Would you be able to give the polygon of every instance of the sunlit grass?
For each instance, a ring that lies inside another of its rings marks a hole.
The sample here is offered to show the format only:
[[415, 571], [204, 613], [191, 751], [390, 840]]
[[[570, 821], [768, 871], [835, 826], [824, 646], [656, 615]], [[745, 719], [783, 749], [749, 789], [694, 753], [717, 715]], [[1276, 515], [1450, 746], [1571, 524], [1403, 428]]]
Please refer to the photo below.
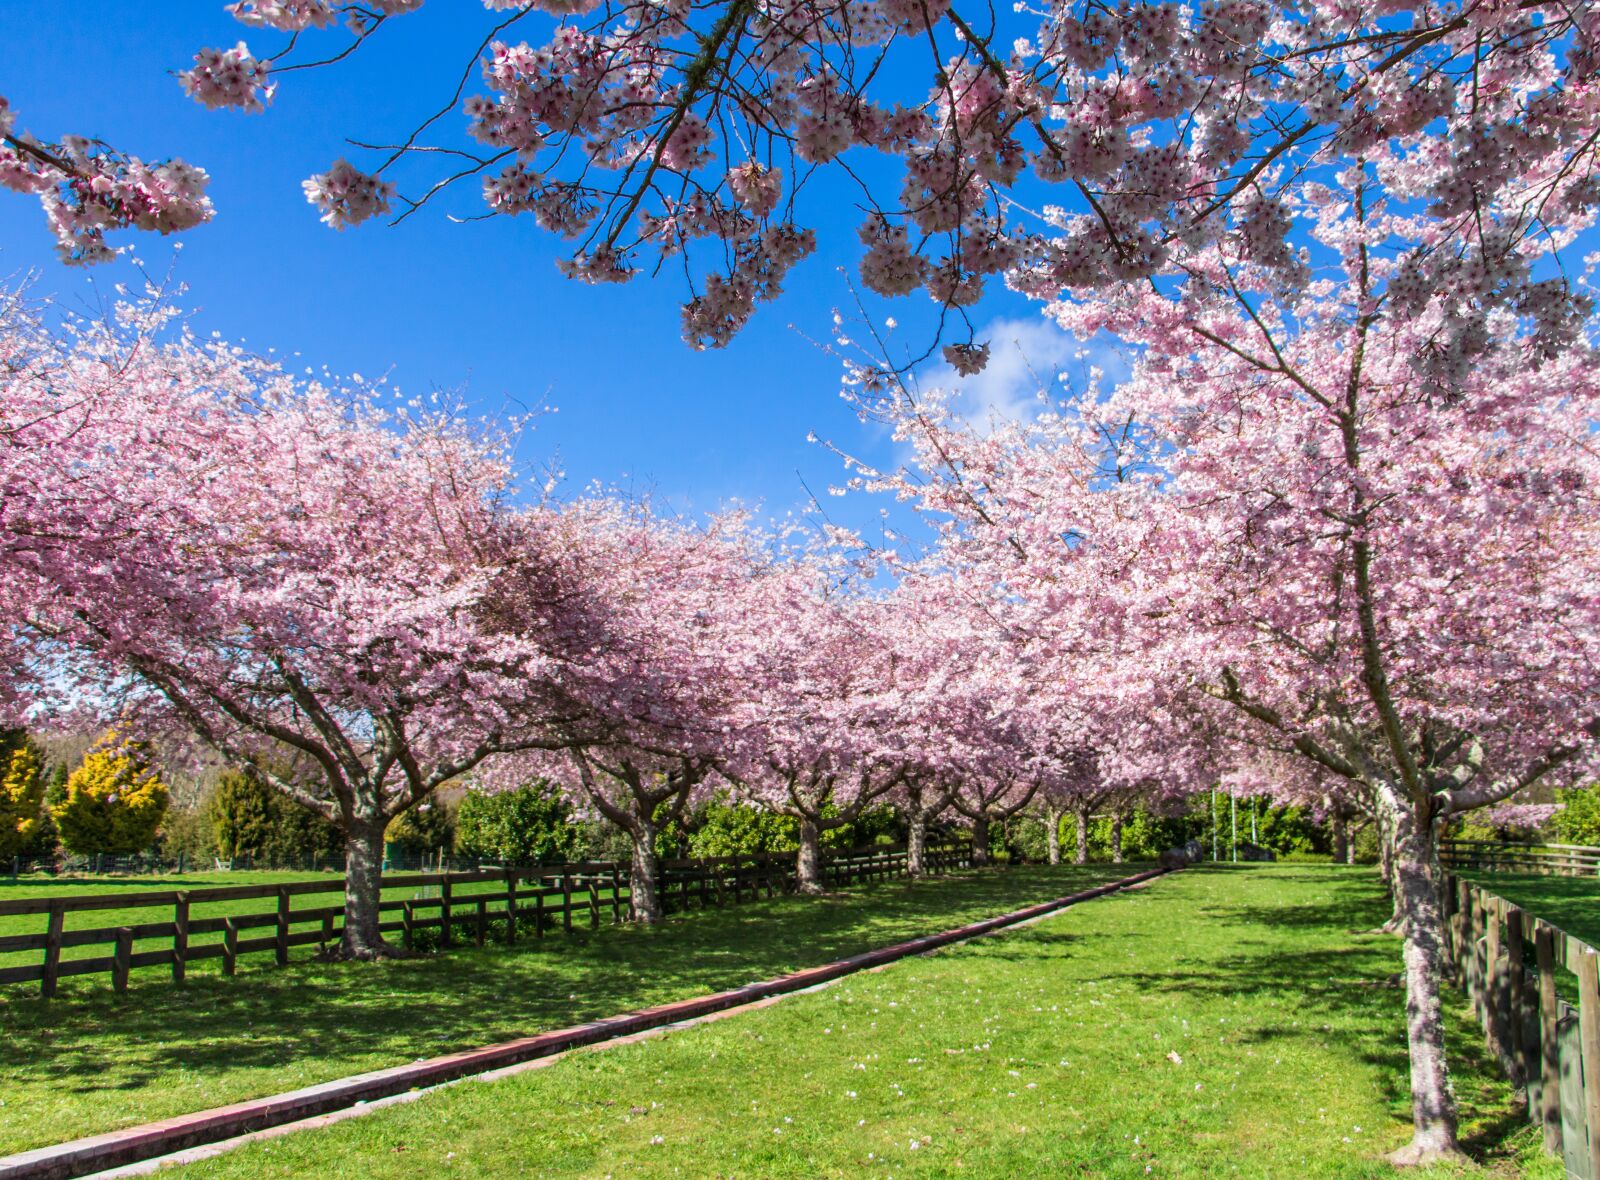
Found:
[[[181, 1171], [196, 1178], [461, 1176], [704, 1177], [1372, 1177], [1396, 1174], [1380, 1158], [1410, 1135], [1398, 942], [1370, 932], [1388, 913], [1370, 870], [1304, 866], [1194, 869], [1015, 931], [903, 963], [765, 1008], [630, 1046], [576, 1054], [557, 1064], [489, 1084], [470, 1081], [373, 1115], [255, 1145]], [[1452, 1001], [1448, 1026], [1466, 1139], [1482, 1163], [1410, 1175], [1560, 1175], [1559, 1165], [1541, 1158], [1461, 1003]]]
[[658, 929], [604, 926], [505, 947], [465, 948], [432, 957], [376, 964], [332, 964], [298, 961], [283, 969], [243, 966], [233, 979], [199, 971], [178, 988], [160, 968], [135, 971], [130, 991], [117, 997], [103, 976], [64, 979], [60, 997], [46, 1003], [28, 983], [0, 989], [0, 1151], [12, 1151], [283, 1090], [736, 985], [993, 915], [1135, 871], [1137, 865], [1080, 869], [1012, 869], [858, 888], [821, 898], [781, 898], [671, 918]]

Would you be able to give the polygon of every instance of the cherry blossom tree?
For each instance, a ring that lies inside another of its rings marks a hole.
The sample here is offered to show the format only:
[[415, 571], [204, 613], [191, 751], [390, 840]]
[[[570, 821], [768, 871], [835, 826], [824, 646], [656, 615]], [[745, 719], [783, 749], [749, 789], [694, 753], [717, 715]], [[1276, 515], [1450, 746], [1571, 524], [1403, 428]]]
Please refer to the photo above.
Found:
[[[360, 959], [388, 953], [377, 926], [383, 834], [389, 820], [494, 753], [556, 742], [571, 712], [563, 687], [568, 638], [582, 633], [581, 597], [559, 582], [562, 565], [535, 544], [540, 522], [504, 512], [508, 475], [503, 442], [420, 406], [383, 411], [373, 394], [296, 381], [265, 361], [161, 327], [169, 312], [144, 304], [124, 309], [121, 326], [80, 325], [60, 337], [18, 315], [3, 330], [5, 446], [0, 447], [0, 561], [26, 692], [12, 694], [38, 710], [102, 701], [132, 710], [148, 724], [175, 723], [246, 770], [339, 826], [348, 841], [343, 953]], [[545, 587], [546, 625], [537, 633], [508, 633], [486, 609], [506, 580]], [[294, 758], [317, 766], [321, 781], [285, 777], [276, 769]]]
[[[993, 279], [1046, 300], [1181, 272], [1212, 247], [1259, 260], [1284, 286], [1303, 291], [1312, 280], [1307, 254], [1289, 240], [1293, 201], [1327, 175], [1363, 161], [1383, 166], [1382, 199], [1428, 211], [1439, 231], [1413, 244], [1418, 280], [1455, 293], [1468, 322], [1497, 307], [1548, 303], [1553, 341], [1572, 296], [1561, 276], [1534, 277], [1526, 267], [1525, 245], [1589, 221], [1597, 201], [1594, 87], [1600, 20], [1587, 5], [1466, 1], [1356, 5], [1325, 0], [1130, 3], [1066, 0], [1002, 11], [961, 0], [807, 0], [778, 9], [738, 0], [483, 1], [484, 13], [452, 15], [462, 68], [453, 91], [417, 96], [414, 126], [356, 131], [362, 164], [342, 158], [304, 183], [305, 195], [335, 229], [392, 213], [401, 219], [453, 184], [479, 185], [489, 214], [525, 214], [574, 245], [565, 271], [584, 282], [621, 282], [668, 262], [690, 280], [683, 335], [697, 348], [724, 344], [816, 246], [816, 228], [844, 195], [861, 207], [861, 281], [886, 297], [925, 290], [951, 328], [946, 357], [966, 370], [983, 366], [988, 351], [963, 318]], [[47, 141], [21, 132], [5, 114], [0, 183], [42, 196], [69, 257], [99, 259], [109, 227], [176, 229], [204, 218], [203, 174], [174, 163], [153, 168], [86, 140]], [[412, 0], [243, 0], [229, 8], [254, 42], [202, 49], [177, 78], [193, 99], [210, 107], [260, 113], [297, 72], [377, 51], [390, 22], [434, 19]], [[1471, 349], [1477, 334], [1464, 323], [1456, 338]]]
[[909, 690], [890, 636], [892, 607], [882, 600], [850, 591], [824, 563], [803, 552], [774, 565], [757, 586], [761, 610], [750, 612], [738, 748], [725, 770], [750, 800], [798, 821], [797, 888], [805, 894], [823, 891], [821, 842], [824, 832], [847, 825], [900, 784], [906, 763], [902, 714]]
[[[717, 772], [735, 758], [737, 709], [744, 696], [746, 639], [763, 563], [742, 517], [729, 514], [699, 528], [614, 497], [585, 499], [560, 511], [560, 526], [568, 538], [574, 577], [599, 606], [604, 628], [584, 649], [582, 711], [565, 730], [578, 801], [625, 831], [631, 843], [630, 885], [632, 917], [645, 923], [659, 920], [657, 841], [660, 833], [721, 782]], [[537, 596], [525, 604], [536, 617], [548, 608]]]
[[1370, 794], [1379, 806], [1403, 926], [1415, 1139], [1396, 1159], [1412, 1163], [1458, 1152], [1440, 1019], [1441, 935], [1435, 838], [1439, 821], [1544, 783], [1571, 781], [1595, 768], [1600, 721], [1594, 712], [1597, 548], [1594, 357], [1583, 343], [1551, 351], [1535, 311], [1494, 310], [1470, 359], [1457, 346], [1454, 297], [1408, 286], [1409, 258], [1376, 251], [1393, 224], [1364, 214], [1362, 175], [1349, 177], [1348, 212], [1319, 223], [1338, 269], [1310, 298], [1279, 304], [1247, 297], [1260, 275], [1219, 247], [1177, 300], [1159, 293], [1057, 307], [1062, 322], [1084, 333], [1110, 331], [1144, 350], [1132, 377], [1107, 398], [1093, 391], [1037, 422], [979, 435], [924, 402], [904, 416], [936, 480], [919, 488], [893, 475], [867, 474], [952, 516], [952, 543], [1039, 605], [1041, 626], [1053, 614], [1064, 637], [1118, 648], [1121, 677], [1157, 686], [1238, 742], [1309, 762], [1350, 800]]

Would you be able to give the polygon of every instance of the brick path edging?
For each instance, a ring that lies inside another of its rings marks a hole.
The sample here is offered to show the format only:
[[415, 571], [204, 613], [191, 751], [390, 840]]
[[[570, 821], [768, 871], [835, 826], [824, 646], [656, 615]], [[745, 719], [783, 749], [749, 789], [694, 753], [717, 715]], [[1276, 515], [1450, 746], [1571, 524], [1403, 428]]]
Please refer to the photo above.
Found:
[[858, 972], [994, 932], [1086, 901], [1150, 881], [1172, 870], [1157, 868], [1009, 913], [741, 987], [643, 1009], [532, 1036], [343, 1078], [275, 1095], [245, 1101], [0, 1157], [0, 1180], [66, 1180], [335, 1111], [412, 1090], [631, 1035], [707, 1014], [799, 991]]

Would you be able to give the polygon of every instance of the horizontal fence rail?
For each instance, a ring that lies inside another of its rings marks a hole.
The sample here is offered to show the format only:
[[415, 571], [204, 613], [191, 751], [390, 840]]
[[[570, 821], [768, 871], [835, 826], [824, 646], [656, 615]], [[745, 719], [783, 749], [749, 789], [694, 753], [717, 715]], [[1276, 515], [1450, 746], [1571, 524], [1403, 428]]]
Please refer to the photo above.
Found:
[[1488, 872], [1508, 872], [1576, 876], [1600, 876], [1600, 847], [1552, 844], [1514, 844], [1490, 841], [1445, 840], [1440, 845], [1440, 861], [1448, 869]]
[[[61, 978], [107, 973], [116, 991], [125, 990], [132, 969], [168, 966], [173, 982], [182, 982], [190, 963], [220, 957], [223, 974], [234, 975], [240, 955], [271, 951], [275, 966], [287, 965], [292, 947], [337, 945], [343, 933], [344, 903], [304, 904], [305, 900], [344, 894], [343, 878], [289, 883], [0, 899], [0, 917], [40, 915], [42, 931], [0, 936], [0, 957], [40, 951], [40, 961], [0, 967], [0, 984], [38, 983], [42, 997], [55, 996]], [[627, 865], [620, 862], [582, 862], [462, 872], [385, 875], [379, 929], [409, 949], [446, 949], [450, 946], [543, 937], [549, 932], [624, 921], [631, 901]], [[775, 896], [796, 886], [794, 854], [759, 854], [755, 856], [662, 860], [657, 869], [657, 894], [664, 912], [707, 908]], [[907, 874], [905, 848], [881, 846], [830, 855], [822, 863], [823, 881], [835, 886], [892, 879]], [[171, 910], [158, 921], [67, 930], [67, 915], [92, 911]], [[925, 863], [929, 872], [944, 872], [970, 864], [969, 846], [929, 847]], [[273, 908], [252, 912], [207, 913], [211, 909], [271, 898]], [[92, 946], [103, 952], [85, 957], [63, 956], [63, 950]], [[392, 897], [395, 890], [415, 890], [411, 898]]]
[[[1473, 883], [1447, 872], [1442, 876], [1447, 959], [1484, 1029], [1488, 1047], [1500, 1060], [1513, 1084], [1526, 1088], [1529, 1119], [1542, 1129], [1545, 1150], [1562, 1159], [1568, 1178], [1600, 1180], [1600, 958], [1595, 948]], [[1576, 1007], [1561, 996], [1562, 991], [1579, 999]]]

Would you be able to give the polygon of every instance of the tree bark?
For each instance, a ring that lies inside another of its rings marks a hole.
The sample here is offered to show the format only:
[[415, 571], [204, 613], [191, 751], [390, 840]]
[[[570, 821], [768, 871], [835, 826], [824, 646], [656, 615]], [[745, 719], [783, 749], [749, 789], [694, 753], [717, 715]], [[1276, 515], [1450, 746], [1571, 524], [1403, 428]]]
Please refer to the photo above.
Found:
[[1379, 929], [1388, 933], [1403, 933], [1407, 915], [1398, 880], [1397, 858], [1398, 822], [1393, 816], [1385, 816], [1381, 811], [1374, 824], [1378, 844], [1381, 878], [1392, 899], [1392, 909], [1390, 919]]
[[1053, 807], [1046, 807], [1045, 812], [1046, 838], [1047, 843], [1048, 863], [1052, 865], [1057, 865], [1061, 862], [1060, 839], [1060, 825], [1061, 813], [1060, 809]]
[[1076, 831], [1075, 864], [1085, 866], [1088, 862], [1088, 847], [1089, 817], [1088, 808], [1075, 808]]
[[630, 916], [633, 921], [644, 924], [654, 924], [660, 921], [662, 913], [657, 884], [658, 865], [656, 851], [656, 831], [649, 823], [643, 823], [628, 831], [632, 842], [630, 865]]
[[1335, 809], [1333, 813], [1333, 858], [1335, 864], [1344, 864], [1350, 861], [1351, 845], [1348, 818], [1342, 810]]
[[822, 873], [820, 839], [820, 827], [813, 819], [801, 818], [799, 830], [799, 849], [797, 855], [797, 891], [803, 894], [816, 895], [824, 892]]
[[907, 871], [909, 876], [916, 877], [926, 874], [926, 865], [927, 818], [918, 808], [908, 814], [907, 856]]
[[380, 820], [350, 820], [345, 824], [346, 866], [344, 924], [340, 947], [340, 957], [357, 960], [368, 960], [395, 955], [395, 949], [384, 942], [379, 929], [381, 886], [385, 822]]
[[1124, 818], [1122, 812], [1118, 811], [1113, 813], [1111, 825], [1111, 855], [1113, 864], [1123, 864], [1122, 833]]
[[1457, 1139], [1457, 1112], [1447, 1073], [1441, 1008], [1442, 952], [1441, 921], [1432, 833], [1429, 822], [1414, 815], [1408, 805], [1400, 804], [1400, 813], [1391, 820], [1394, 832], [1393, 867], [1396, 897], [1403, 915], [1407, 1018], [1414, 1131], [1412, 1142], [1389, 1157], [1396, 1164], [1418, 1164], [1463, 1158]]
[[990, 819], [986, 816], [979, 816], [972, 821], [972, 851], [971, 860], [973, 865], [986, 865], [990, 863]]

